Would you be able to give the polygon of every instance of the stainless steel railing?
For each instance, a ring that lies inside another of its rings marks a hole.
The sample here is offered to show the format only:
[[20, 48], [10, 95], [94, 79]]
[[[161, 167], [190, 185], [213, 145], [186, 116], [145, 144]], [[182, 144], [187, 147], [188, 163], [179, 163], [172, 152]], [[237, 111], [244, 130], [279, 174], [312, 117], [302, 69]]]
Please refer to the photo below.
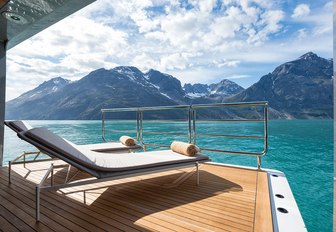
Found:
[[[204, 137], [221, 137], [239, 139], [263, 139], [263, 146], [261, 152], [255, 152], [234, 150], [216, 149], [204, 147], [199, 148], [204, 151], [240, 155], [254, 156], [257, 157], [257, 166], [259, 170], [261, 166], [261, 157], [267, 153], [268, 149], [268, 102], [240, 102], [238, 103], [230, 103], [208, 104], [189, 105], [167, 106], [144, 107], [128, 108], [102, 109], [102, 137], [104, 141], [108, 141], [106, 134], [108, 132], [114, 132], [135, 133], [137, 139], [143, 146], [145, 151], [148, 146], [168, 148], [170, 146], [168, 145], [146, 142], [144, 138], [147, 135], [171, 135], [186, 136], [189, 143], [197, 144], [197, 138]], [[197, 133], [198, 123], [207, 121], [214, 122], [234, 122], [238, 123], [247, 122], [255, 122], [263, 124], [263, 135], [241, 135], [221, 133]], [[144, 121], [149, 121], [144, 119], [144, 113], [151, 111], [159, 111], [163, 112], [168, 110], [179, 111], [184, 111], [181, 115], [185, 115], [185, 118], [181, 118], [177, 120], [156, 120], [154, 121], [167, 122], [185, 122], [187, 125], [187, 132], [173, 131], [144, 131]], [[234, 119], [216, 119], [212, 120], [208, 118], [204, 120], [197, 119], [197, 111], [208, 110], [211, 108], [227, 108], [230, 107], [261, 107], [262, 113], [261, 117], [257, 119], [248, 119], [244, 118]], [[120, 113], [122, 112], [131, 112], [135, 113], [135, 126], [134, 130], [127, 130], [107, 129], [106, 126], [107, 121], [114, 121], [112, 120], [106, 120], [106, 114]]]

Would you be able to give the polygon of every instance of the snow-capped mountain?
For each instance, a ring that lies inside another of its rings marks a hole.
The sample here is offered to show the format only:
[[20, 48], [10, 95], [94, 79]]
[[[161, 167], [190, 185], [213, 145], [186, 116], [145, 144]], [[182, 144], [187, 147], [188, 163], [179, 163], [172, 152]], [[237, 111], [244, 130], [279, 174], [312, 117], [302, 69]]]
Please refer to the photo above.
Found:
[[225, 79], [215, 84], [206, 85], [208, 84], [185, 84], [183, 88], [187, 96], [191, 98], [207, 97], [230, 96], [238, 93], [244, 90], [245, 89], [234, 82], [226, 79]]
[[38, 87], [23, 94], [14, 100], [24, 102], [28, 99], [37, 99], [42, 98], [50, 93], [56, 92], [58, 91], [70, 83], [70, 81], [62, 78], [63, 77], [57, 77], [44, 82], [38, 86]]
[[[109, 70], [103, 69], [97, 69], [76, 82], [71, 82], [60, 77], [54, 78], [6, 103], [6, 119], [100, 119], [101, 115], [100, 110], [104, 108], [109, 108], [153, 106], [188, 104], [200, 104], [228, 102], [260, 101], [264, 100], [268, 101], [271, 108], [271, 117], [276, 118], [333, 118], [333, 74], [332, 60], [319, 57], [313, 53], [307, 53], [296, 60], [280, 65], [271, 73], [264, 76], [255, 84], [245, 90], [234, 82], [225, 79], [218, 83], [209, 85], [203, 84], [185, 84], [183, 89], [179, 80], [172, 76], [155, 70], [150, 70], [145, 74], [135, 67], [121, 66]], [[207, 114], [198, 114], [199, 117], [207, 118]], [[161, 118], [159, 114], [146, 117]], [[175, 119], [182, 116], [178, 114], [174, 114]], [[120, 115], [125, 119], [130, 116]]]
[[70, 82], [61, 78], [55, 78], [43, 83], [36, 88], [8, 102], [7, 103], [6, 118], [18, 118], [18, 114], [21, 119], [100, 119], [100, 109], [105, 108], [130, 107], [168, 105], [173, 105], [185, 103], [185, 95], [179, 80], [169, 75], [153, 70], [143, 74], [138, 68], [126, 66], [120, 66], [110, 70], [102, 69], [95, 70], [76, 82]]
[[308, 52], [297, 59], [283, 64], [277, 67], [273, 72], [263, 76], [259, 81], [239, 94], [225, 99], [227, 101], [259, 101], [266, 100], [272, 108], [283, 114], [288, 118], [311, 119], [319, 118], [329, 119], [333, 119], [333, 60], [320, 57], [314, 53]]

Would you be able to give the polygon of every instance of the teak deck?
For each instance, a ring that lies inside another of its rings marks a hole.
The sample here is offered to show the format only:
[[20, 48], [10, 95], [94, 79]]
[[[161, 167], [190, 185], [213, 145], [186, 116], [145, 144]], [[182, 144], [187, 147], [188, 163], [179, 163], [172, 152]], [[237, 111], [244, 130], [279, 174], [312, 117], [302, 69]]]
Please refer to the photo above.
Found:
[[[40, 223], [35, 223], [35, 186], [41, 179], [46, 170], [50, 165], [49, 161], [27, 164], [25, 169], [22, 164], [13, 165], [12, 176], [12, 184], [8, 185], [8, 167], [0, 168], [0, 229], [4, 231], [141, 231], [265, 231], [273, 231], [267, 173], [252, 170], [207, 164], [201, 165], [200, 174], [200, 185], [196, 187], [196, 181], [193, 169], [187, 169], [165, 172], [90, 185], [64, 189], [56, 192], [47, 192], [41, 193], [41, 219]], [[62, 169], [57, 169], [54, 175], [56, 181], [63, 181], [66, 173], [66, 168]], [[75, 178], [86, 178], [87, 174], [81, 173]], [[53, 164], [58, 164], [62, 161], [54, 161]]]

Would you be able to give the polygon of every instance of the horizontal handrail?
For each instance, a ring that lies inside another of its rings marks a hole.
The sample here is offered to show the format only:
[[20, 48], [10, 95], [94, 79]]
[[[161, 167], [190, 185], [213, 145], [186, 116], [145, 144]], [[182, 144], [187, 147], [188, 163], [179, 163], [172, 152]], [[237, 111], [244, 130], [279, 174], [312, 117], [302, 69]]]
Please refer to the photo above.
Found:
[[243, 107], [250, 106], [263, 106], [268, 104], [269, 103], [265, 101], [261, 101], [259, 102], [248, 102], [228, 103], [221, 103], [205, 104], [185, 105], [180, 105], [162, 106], [142, 107], [119, 108], [109, 109], [101, 109], [101, 112], [126, 112], [143, 111], [162, 110], [183, 109], [193, 109], [206, 108], [230, 106], [245, 106]]
[[265, 137], [263, 136], [252, 135], [250, 136], [241, 135], [237, 135], [221, 134], [197, 134], [197, 136], [206, 136], [221, 137], [239, 138], [243, 138], [250, 139], [248, 138], [255, 139], [260, 139]]
[[181, 109], [189, 109], [190, 107], [190, 105], [176, 105], [174, 106], [161, 106], [145, 107], [141, 107], [127, 108], [123, 108], [105, 109], [101, 109], [102, 112], [126, 112], [143, 111], [160, 110], [164, 110]]
[[264, 120], [258, 119], [215, 119], [211, 120], [207, 119], [200, 119], [196, 121], [201, 122], [231, 122], [229, 123], [234, 122], [264, 122]]
[[268, 104], [268, 102], [264, 101], [260, 101], [258, 102], [245, 102], [227, 103], [223, 103], [205, 104], [199, 104], [191, 105], [190, 107], [193, 109], [205, 108], [220, 107], [238, 106], [245, 106], [243, 107], [250, 106], [263, 106]]
[[213, 149], [205, 148], [201, 148], [200, 147], [201, 151], [205, 151], [221, 153], [232, 154], [244, 155], [253, 156], [259, 156], [257, 157], [265, 155], [265, 151], [259, 153], [255, 152], [247, 152], [237, 151], [225, 150]]
[[106, 132], [116, 132], [131, 133], [137, 133], [137, 131], [135, 130], [123, 130], [109, 129], [105, 129]]
[[179, 135], [189, 135], [187, 133], [175, 132], [154, 132], [144, 131], [141, 133], [146, 134], [164, 134]]

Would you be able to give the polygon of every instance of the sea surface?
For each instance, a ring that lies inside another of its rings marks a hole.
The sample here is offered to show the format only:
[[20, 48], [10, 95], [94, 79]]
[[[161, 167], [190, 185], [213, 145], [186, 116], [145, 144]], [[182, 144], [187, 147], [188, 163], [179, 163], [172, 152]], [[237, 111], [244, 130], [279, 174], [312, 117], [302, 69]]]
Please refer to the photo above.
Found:
[[[289, 121], [269, 121], [269, 151], [262, 159], [262, 167], [279, 170], [285, 173], [290, 185], [308, 230], [313, 232], [332, 231], [333, 213], [333, 120], [293, 120]], [[242, 139], [214, 136], [202, 136], [202, 134], [250, 135], [263, 135], [263, 125], [258, 123], [197, 122], [196, 140], [197, 145], [204, 148], [259, 152], [263, 150], [263, 139]], [[77, 144], [96, 143], [102, 142], [101, 121], [27, 121], [34, 127], [46, 127], [67, 139]], [[187, 141], [187, 124], [183, 122], [152, 122], [144, 122], [144, 142], [168, 145], [174, 140]], [[18, 138], [10, 129], [6, 128], [5, 133], [4, 164], [24, 151], [34, 151], [34, 148]], [[127, 121], [114, 121], [107, 125], [106, 138], [116, 140], [123, 134], [135, 136], [135, 123]], [[253, 166], [257, 164], [255, 157], [240, 156], [217, 153], [207, 153], [216, 162]], [[184, 132], [180, 135], [172, 134], [165, 135], [145, 134], [149, 132]]]

